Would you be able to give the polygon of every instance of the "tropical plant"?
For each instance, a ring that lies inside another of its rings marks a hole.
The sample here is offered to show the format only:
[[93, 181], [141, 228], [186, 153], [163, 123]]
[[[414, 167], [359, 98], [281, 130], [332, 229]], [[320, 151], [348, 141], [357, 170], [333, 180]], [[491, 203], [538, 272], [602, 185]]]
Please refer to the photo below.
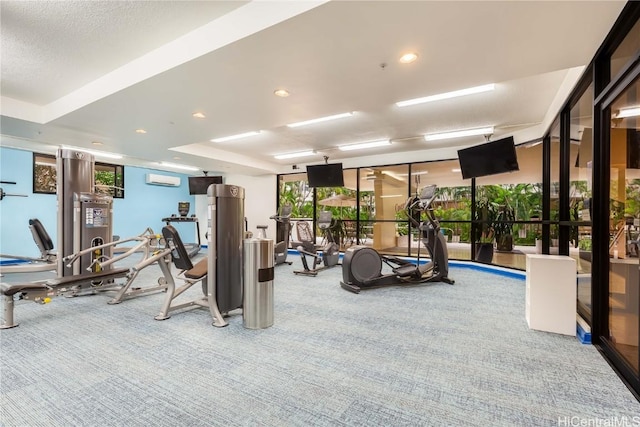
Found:
[[476, 242], [485, 243], [493, 243], [495, 236], [494, 224], [496, 217], [496, 210], [497, 204], [486, 198], [483, 198], [477, 201], [474, 217], [474, 221], [476, 221], [476, 225], [474, 239]]
[[584, 238], [580, 240], [578, 244], [578, 248], [583, 251], [586, 251], [591, 252], [592, 250], [592, 242], [591, 238]]
[[497, 206], [495, 220], [493, 224], [498, 250], [502, 250], [509, 251], [513, 249], [513, 222], [515, 219], [515, 212], [509, 203], [509, 199], [505, 199], [505, 203]]

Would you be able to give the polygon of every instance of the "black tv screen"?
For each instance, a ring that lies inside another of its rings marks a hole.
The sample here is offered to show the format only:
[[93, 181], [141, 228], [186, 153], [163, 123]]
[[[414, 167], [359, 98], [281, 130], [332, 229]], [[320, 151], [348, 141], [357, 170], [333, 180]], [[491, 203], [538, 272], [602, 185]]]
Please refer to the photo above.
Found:
[[205, 176], [201, 177], [188, 177], [189, 189], [189, 193], [192, 195], [205, 194], [206, 196], [208, 187], [212, 184], [222, 184], [223, 180], [222, 176]]
[[336, 163], [332, 164], [310, 165], [306, 167], [308, 182], [310, 187], [343, 187], [344, 183], [342, 163]]
[[458, 151], [458, 157], [463, 178], [464, 179], [474, 178], [519, 170], [519, 169], [513, 136], [479, 145], [459, 150]]

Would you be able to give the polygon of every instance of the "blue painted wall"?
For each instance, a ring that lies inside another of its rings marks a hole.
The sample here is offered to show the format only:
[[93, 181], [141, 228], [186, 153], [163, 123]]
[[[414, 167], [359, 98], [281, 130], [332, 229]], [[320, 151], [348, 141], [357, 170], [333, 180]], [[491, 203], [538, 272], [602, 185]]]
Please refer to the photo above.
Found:
[[[27, 256], [38, 256], [39, 252], [28, 228], [28, 219], [37, 217], [47, 230], [56, 246], [57, 244], [57, 207], [56, 194], [32, 194], [32, 184], [33, 167], [32, 152], [0, 147], [0, 180], [17, 182], [16, 185], [0, 184], [5, 192], [13, 194], [23, 194], [29, 197], [5, 197], [0, 203], [0, 253]], [[141, 234], [147, 227], [151, 227], [155, 232], [160, 233], [164, 224], [161, 219], [177, 212], [178, 201], [188, 201], [192, 204], [190, 213], [195, 213], [195, 198], [188, 193], [188, 176], [184, 174], [125, 166], [125, 199], [114, 199], [113, 210], [113, 233], [123, 238]], [[177, 187], [169, 187], [145, 184], [146, 173], [176, 176], [181, 178], [181, 185]], [[195, 240], [194, 224], [175, 224], [185, 241], [190, 242]]]

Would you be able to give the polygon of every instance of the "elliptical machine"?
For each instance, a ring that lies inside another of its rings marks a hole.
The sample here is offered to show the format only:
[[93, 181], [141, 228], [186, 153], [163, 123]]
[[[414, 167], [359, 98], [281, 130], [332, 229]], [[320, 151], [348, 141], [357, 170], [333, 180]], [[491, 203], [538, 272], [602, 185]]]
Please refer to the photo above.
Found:
[[[331, 231], [332, 219], [332, 214], [328, 211], [323, 211], [319, 213], [318, 226], [325, 234], [327, 239], [327, 245], [315, 245], [311, 239], [312, 236], [308, 236], [310, 239], [304, 239], [297, 248], [300, 254], [304, 270], [293, 271], [296, 275], [300, 274], [310, 276], [316, 276], [318, 272], [338, 265], [339, 261], [339, 246], [336, 242]], [[313, 257], [313, 267], [310, 269], [306, 257]], [[317, 267], [322, 263], [323, 267]], [[317, 251], [321, 251], [320, 255]]]
[[[395, 285], [407, 285], [438, 281], [454, 285], [454, 281], [448, 277], [448, 254], [446, 241], [440, 230], [440, 225], [433, 212], [432, 204], [436, 196], [436, 185], [431, 185], [423, 188], [420, 196], [408, 199], [405, 205], [405, 209], [413, 225], [421, 231], [421, 240], [429, 253], [431, 261], [420, 265], [420, 245], [418, 249], [418, 256], [415, 264], [396, 257], [381, 255], [373, 248], [362, 246], [352, 246], [345, 253], [342, 265], [343, 279], [340, 283], [343, 289], [356, 293], [363, 289]], [[383, 262], [392, 268], [392, 273], [384, 275], [381, 272]], [[422, 213], [426, 213], [426, 220], [420, 221]]]
[[[281, 206], [279, 214], [273, 215], [270, 218], [283, 225], [282, 229], [283, 239], [274, 245], [274, 265], [286, 264], [291, 265], [292, 261], [287, 261], [288, 250], [289, 246], [290, 226], [290, 219], [292, 211], [292, 204], [286, 204]], [[267, 238], [266, 233], [267, 225], [258, 225], [257, 228], [259, 230], [258, 237]]]

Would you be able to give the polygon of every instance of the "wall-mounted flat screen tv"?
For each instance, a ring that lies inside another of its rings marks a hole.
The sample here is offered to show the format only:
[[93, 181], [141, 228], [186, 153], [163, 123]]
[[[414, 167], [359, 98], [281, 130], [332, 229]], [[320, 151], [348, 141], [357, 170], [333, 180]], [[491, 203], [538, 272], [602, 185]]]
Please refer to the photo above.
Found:
[[344, 181], [342, 163], [335, 163], [333, 164], [311, 165], [306, 167], [308, 183], [310, 187], [340, 187], [344, 186]]
[[497, 174], [519, 170], [519, 168], [513, 136], [464, 149], [458, 150], [458, 157], [463, 179], [467, 179]]
[[212, 184], [223, 184], [223, 176], [204, 176], [202, 177], [188, 177], [189, 191], [190, 195], [195, 195], [202, 194], [206, 195], [208, 187]]

